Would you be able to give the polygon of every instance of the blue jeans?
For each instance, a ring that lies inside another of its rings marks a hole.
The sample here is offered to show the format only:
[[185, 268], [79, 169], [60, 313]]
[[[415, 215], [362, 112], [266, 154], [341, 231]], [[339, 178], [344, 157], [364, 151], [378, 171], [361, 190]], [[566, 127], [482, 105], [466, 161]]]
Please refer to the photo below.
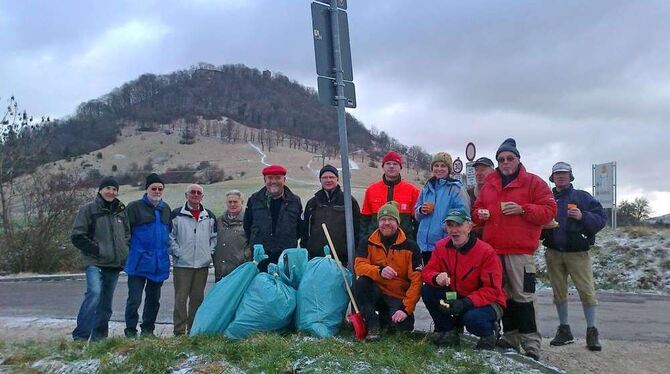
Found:
[[125, 332], [126, 335], [135, 335], [137, 332], [136, 327], [139, 319], [138, 310], [142, 300], [142, 295], [145, 291], [144, 307], [142, 315], [142, 323], [140, 326], [142, 333], [153, 333], [155, 327], [155, 323], [160, 306], [161, 289], [163, 282], [154, 282], [144, 277], [138, 276], [132, 276], [128, 275], [128, 297], [125, 312], [126, 327]]
[[460, 316], [454, 317], [449, 316], [439, 305], [439, 301], [444, 298], [445, 294], [446, 288], [436, 288], [426, 284], [422, 288], [422, 298], [434, 322], [436, 332], [443, 332], [450, 331], [459, 326], [464, 326], [471, 333], [480, 337], [485, 337], [494, 334], [495, 324], [497, 317], [495, 310], [491, 305], [470, 309]]
[[100, 267], [94, 265], [90, 265], [85, 268], [86, 274], [86, 283], [87, 287], [84, 298], [77, 317], [77, 325], [72, 334], [73, 340], [91, 340], [93, 341], [106, 338], [108, 334], [108, 324], [112, 314], [112, 308], [113, 296], [118, 280], [120, 269]]

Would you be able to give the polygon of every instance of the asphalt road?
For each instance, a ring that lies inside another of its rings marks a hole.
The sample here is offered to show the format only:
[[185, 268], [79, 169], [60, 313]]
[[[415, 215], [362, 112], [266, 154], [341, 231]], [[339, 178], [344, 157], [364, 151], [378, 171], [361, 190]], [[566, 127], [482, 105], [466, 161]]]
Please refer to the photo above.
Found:
[[[670, 343], [670, 296], [662, 295], [650, 295], [599, 293], [598, 326], [601, 338], [605, 339], [634, 341], [638, 342], [649, 341]], [[27, 317], [75, 319], [85, 290], [85, 281], [81, 279], [64, 279], [66, 280], [14, 281], [0, 281], [0, 317]], [[538, 312], [540, 328], [543, 336], [548, 337], [553, 336], [558, 323], [551, 297], [551, 290], [540, 290], [538, 294]], [[174, 290], [172, 280], [168, 279], [163, 286], [158, 322], [171, 325], [173, 308]], [[572, 331], [576, 338], [584, 337], [586, 329], [580, 302], [576, 294], [570, 295], [569, 312]], [[123, 274], [119, 279], [114, 300], [112, 321], [123, 321], [125, 302], [127, 295], [127, 279]], [[420, 330], [432, 330], [431, 320], [420, 300], [416, 314], [417, 319], [416, 328]], [[209, 288], [213, 283], [213, 275], [210, 274]]]

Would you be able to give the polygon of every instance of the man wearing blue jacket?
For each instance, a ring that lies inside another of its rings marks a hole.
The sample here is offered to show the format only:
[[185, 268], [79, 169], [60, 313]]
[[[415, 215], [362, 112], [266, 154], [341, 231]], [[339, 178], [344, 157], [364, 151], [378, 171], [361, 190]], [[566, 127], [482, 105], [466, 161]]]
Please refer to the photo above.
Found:
[[431, 164], [431, 171], [433, 175], [426, 183], [421, 192], [414, 208], [415, 218], [419, 223], [416, 240], [421, 252], [424, 265], [427, 264], [435, 247], [435, 243], [446, 236], [446, 232], [442, 226], [449, 210], [463, 208], [468, 211], [470, 210], [469, 198], [466, 190], [460, 181], [450, 178], [453, 163], [450, 155], [445, 152], [438, 152], [433, 157]]
[[557, 227], [543, 231], [543, 242], [546, 248], [545, 256], [556, 307], [560, 322], [556, 335], [550, 344], [556, 346], [568, 344], [574, 341], [568, 322], [567, 291], [567, 280], [568, 274], [578, 290], [587, 324], [586, 342], [588, 350], [597, 351], [602, 350], [598, 337], [598, 331], [595, 325], [597, 300], [594, 287], [591, 256], [589, 250], [595, 241], [595, 235], [607, 224], [602, 205], [587, 192], [574, 189], [571, 183], [574, 179], [571, 166], [564, 162], [558, 162], [553, 167], [550, 179], [555, 185], [553, 192], [557, 205], [557, 215], [555, 219], [558, 223]]
[[153, 336], [156, 319], [160, 305], [161, 288], [164, 280], [168, 278], [170, 270], [169, 249], [169, 234], [171, 230], [171, 222], [170, 218], [171, 210], [168, 204], [162, 200], [164, 187], [164, 183], [157, 174], [153, 173], [146, 178], [145, 188], [146, 192], [142, 198], [128, 204], [127, 211], [131, 234], [129, 255], [124, 269], [128, 276], [128, 296], [125, 313], [126, 327], [124, 331], [126, 337], [135, 338], [137, 334], [136, 327], [139, 319], [138, 312], [143, 292], [145, 293], [144, 306], [141, 326], [141, 336]]

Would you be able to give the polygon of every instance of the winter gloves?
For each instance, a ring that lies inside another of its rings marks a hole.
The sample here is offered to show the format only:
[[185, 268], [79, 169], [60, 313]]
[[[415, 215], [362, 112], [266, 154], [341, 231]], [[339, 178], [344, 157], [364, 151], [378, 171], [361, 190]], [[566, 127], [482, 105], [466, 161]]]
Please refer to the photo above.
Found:
[[449, 315], [449, 316], [454, 317], [459, 317], [461, 316], [473, 307], [473, 303], [469, 298], [465, 297], [465, 298], [447, 301], [448, 308], [444, 304], [440, 303], [440, 309]]

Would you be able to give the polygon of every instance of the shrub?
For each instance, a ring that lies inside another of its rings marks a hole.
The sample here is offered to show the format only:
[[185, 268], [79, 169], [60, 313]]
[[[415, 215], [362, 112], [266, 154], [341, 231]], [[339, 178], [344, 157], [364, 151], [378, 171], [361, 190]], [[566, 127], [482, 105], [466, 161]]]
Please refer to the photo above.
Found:
[[378, 166], [376, 162], [372, 160], [371, 159], [368, 163], [368, 166], [372, 168], [378, 168]]
[[100, 152], [99, 151], [96, 155], [97, 160], [98, 159], [102, 159], [103, 158], [103, 154]]

